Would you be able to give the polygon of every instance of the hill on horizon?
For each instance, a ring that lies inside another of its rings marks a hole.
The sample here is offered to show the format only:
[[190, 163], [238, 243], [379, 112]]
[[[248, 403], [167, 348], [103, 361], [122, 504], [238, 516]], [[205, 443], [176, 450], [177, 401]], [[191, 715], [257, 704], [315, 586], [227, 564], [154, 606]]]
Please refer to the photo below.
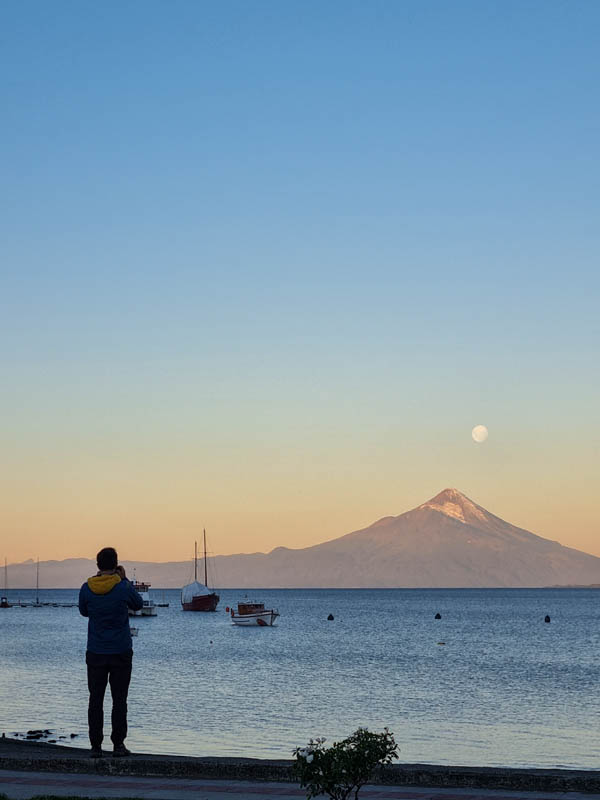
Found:
[[[384, 517], [367, 527], [317, 545], [299, 549], [278, 547], [268, 553], [239, 554], [213, 557], [209, 562], [218, 588], [475, 588], [543, 587], [600, 584], [600, 558], [562, 545], [512, 525], [482, 508], [456, 489], [446, 489], [426, 502], [402, 515]], [[40, 588], [72, 588], [78, 586], [97, 569], [92, 558], [40, 562]], [[155, 562], [124, 561], [129, 577], [135, 568], [137, 577], [159, 588], [179, 588], [190, 580], [190, 562]], [[35, 561], [9, 565], [9, 588], [35, 588]]]

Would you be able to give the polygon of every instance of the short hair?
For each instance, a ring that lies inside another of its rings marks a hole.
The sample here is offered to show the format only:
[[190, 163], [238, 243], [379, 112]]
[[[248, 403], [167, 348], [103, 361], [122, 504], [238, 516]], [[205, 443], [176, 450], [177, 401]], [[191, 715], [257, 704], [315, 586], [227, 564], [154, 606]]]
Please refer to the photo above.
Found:
[[116, 550], [111, 547], [106, 547], [99, 551], [96, 558], [98, 569], [102, 571], [114, 569], [118, 566], [118, 556]]

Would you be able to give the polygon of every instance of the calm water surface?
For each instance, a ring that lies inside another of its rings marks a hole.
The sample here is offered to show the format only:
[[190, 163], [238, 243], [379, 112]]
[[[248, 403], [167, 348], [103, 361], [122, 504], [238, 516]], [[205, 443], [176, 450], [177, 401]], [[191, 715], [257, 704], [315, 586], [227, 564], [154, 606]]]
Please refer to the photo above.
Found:
[[[178, 590], [153, 591], [154, 599], [171, 603], [154, 618], [135, 619], [140, 634], [134, 641], [134, 672], [130, 694], [130, 748], [140, 751], [190, 755], [221, 755], [289, 758], [293, 747], [321, 734], [333, 742], [362, 725], [374, 730], [389, 726], [401, 747], [401, 761], [446, 764], [598, 768], [600, 759], [598, 740], [599, 700], [600, 590], [259, 590], [249, 595], [279, 608], [281, 615], [277, 628], [245, 629], [232, 626], [224, 609], [244, 597], [244, 591], [222, 590], [219, 611], [213, 614], [181, 612]], [[0, 611], [0, 729], [9, 735], [32, 728], [50, 728], [58, 734], [78, 733], [72, 743], [87, 748], [86, 723], [87, 693], [84, 659], [87, 621], [73, 608], [14, 608]], [[77, 590], [40, 590], [40, 600], [76, 601]], [[9, 599], [31, 599], [36, 592], [8, 591]]]

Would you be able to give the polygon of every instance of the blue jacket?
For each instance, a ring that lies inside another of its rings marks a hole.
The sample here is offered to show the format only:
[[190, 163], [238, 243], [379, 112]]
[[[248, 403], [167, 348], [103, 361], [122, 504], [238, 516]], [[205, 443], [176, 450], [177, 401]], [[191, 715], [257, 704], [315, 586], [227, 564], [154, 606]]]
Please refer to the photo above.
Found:
[[143, 599], [127, 579], [121, 580], [119, 575], [96, 575], [82, 585], [79, 595], [79, 610], [82, 615], [89, 618], [88, 627], [87, 651], [98, 654], [111, 654], [127, 652], [133, 649], [129, 623], [128, 609], [139, 610], [143, 605]]

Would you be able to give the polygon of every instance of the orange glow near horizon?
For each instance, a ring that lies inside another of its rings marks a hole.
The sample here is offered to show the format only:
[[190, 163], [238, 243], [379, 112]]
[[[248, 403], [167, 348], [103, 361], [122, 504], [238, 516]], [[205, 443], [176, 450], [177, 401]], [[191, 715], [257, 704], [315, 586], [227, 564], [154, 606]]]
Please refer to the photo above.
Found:
[[453, 485], [489, 511], [510, 523], [567, 546], [600, 556], [600, 545], [595, 534], [596, 511], [590, 498], [586, 504], [580, 497], [576, 510], [563, 502], [565, 487], [561, 487], [561, 497], [551, 484], [533, 498], [529, 493], [516, 495], [505, 487], [492, 490], [481, 485], [465, 486], [465, 482], [451, 482], [440, 477], [434, 485], [409, 487], [404, 480], [401, 490], [392, 480], [363, 484], [359, 475], [346, 475], [343, 482], [339, 476], [318, 494], [315, 477], [305, 483], [306, 502], [303, 508], [297, 508], [299, 488], [295, 482], [292, 491], [279, 480], [272, 487], [256, 482], [244, 492], [233, 492], [227, 507], [218, 495], [216, 486], [212, 486], [213, 503], [198, 501], [201, 512], [194, 505], [191, 487], [151, 492], [130, 486], [95, 492], [80, 486], [77, 494], [51, 483], [18, 502], [14, 493], [12, 509], [2, 509], [1, 522], [3, 531], [1, 556], [14, 563], [32, 558], [60, 560], [73, 557], [92, 558], [102, 546], [111, 545], [117, 548], [121, 559], [162, 562], [188, 560], [193, 553], [193, 543], [206, 527], [210, 554], [221, 555], [269, 551], [278, 546], [297, 548], [308, 547], [368, 526], [382, 517], [399, 515], [424, 502], [448, 486]]

